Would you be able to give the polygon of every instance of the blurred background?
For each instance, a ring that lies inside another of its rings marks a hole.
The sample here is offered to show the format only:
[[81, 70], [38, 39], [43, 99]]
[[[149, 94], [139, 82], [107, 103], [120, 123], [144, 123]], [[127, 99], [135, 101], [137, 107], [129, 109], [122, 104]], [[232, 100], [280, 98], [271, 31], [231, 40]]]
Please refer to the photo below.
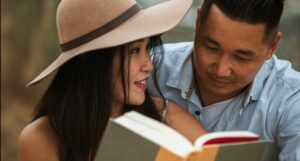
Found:
[[[33, 108], [49, 83], [50, 77], [36, 87], [26, 88], [26, 84], [59, 55], [60, 51], [56, 30], [55, 17], [56, 8], [60, 0], [1, 0], [1, 160], [6, 161], [12, 161], [17, 160], [17, 145], [18, 137], [21, 131], [30, 120]], [[283, 33], [283, 39], [281, 40], [279, 48], [275, 53], [279, 58], [286, 59], [292, 62], [293, 67], [299, 71], [300, 67], [300, 0], [286, 0], [286, 4], [281, 26], [281, 30]], [[193, 37], [195, 21], [196, 6], [200, 5], [202, 1], [196, 0], [194, 5], [180, 25], [163, 36], [164, 42], [191, 41]], [[165, 0], [138, 0], [143, 7], [151, 6]]]

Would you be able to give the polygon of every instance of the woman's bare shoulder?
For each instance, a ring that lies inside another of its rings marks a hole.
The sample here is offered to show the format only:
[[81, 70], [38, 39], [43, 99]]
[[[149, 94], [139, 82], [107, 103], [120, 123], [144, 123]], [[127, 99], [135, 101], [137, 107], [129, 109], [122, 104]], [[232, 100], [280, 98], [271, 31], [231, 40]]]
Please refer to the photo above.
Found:
[[58, 141], [56, 136], [53, 130], [50, 125], [50, 123], [47, 117], [41, 117], [28, 125], [24, 128], [20, 135], [18, 149], [19, 161], [36, 161], [41, 160], [50, 161], [58, 161]]

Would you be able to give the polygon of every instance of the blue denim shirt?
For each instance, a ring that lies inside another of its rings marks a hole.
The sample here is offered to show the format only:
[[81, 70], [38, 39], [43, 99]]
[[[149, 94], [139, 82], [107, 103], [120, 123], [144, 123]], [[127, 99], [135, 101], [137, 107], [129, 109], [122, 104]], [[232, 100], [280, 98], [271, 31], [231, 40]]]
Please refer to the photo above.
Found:
[[[216, 131], [247, 130], [259, 134], [261, 138], [271, 142], [263, 160], [274, 161], [278, 160], [283, 161], [300, 161], [300, 73], [292, 69], [289, 62], [277, 59], [274, 55], [272, 58], [265, 62], [257, 74], [253, 82], [245, 92], [229, 103], [224, 111], [218, 119], [204, 127], [210, 132]], [[158, 80], [159, 88], [167, 99], [175, 102], [187, 110], [192, 114], [201, 122], [203, 117], [203, 108], [194, 90], [190, 96], [188, 94], [193, 78], [193, 74], [191, 58], [193, 50], [193, 42], [184, 42], [182, 43], [170, 44], [164, 45], [165, 57], [161, 67], [158, 72], [159, 73]], [[153, 80], [149, 80], [149, 90], [152, 95], [160, 96], [153, 86]]]

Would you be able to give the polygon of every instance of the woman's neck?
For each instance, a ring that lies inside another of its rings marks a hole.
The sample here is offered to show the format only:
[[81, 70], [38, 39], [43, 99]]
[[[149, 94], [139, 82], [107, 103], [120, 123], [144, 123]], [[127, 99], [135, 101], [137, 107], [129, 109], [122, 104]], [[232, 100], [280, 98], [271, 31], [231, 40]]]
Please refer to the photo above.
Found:
[[120, 116], [122, 113], [122, 109], [123, 105], [121, 103], [117, 102], [112, 102], [112, 107], [110, 117], [114, 118]]

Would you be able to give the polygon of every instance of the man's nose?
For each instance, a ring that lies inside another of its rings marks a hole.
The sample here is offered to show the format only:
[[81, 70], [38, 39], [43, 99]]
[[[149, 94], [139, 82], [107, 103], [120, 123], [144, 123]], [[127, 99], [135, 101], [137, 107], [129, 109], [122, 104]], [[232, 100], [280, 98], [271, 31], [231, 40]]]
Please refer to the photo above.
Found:
[[221, 58], [215, 65], [215, 70], [214, 68], [215, 72], [214, 70], [216, 76], [221, 77], [229, 77], [231, 75], [232, 71], [232, 67], [230, 61], [226, 58]]

